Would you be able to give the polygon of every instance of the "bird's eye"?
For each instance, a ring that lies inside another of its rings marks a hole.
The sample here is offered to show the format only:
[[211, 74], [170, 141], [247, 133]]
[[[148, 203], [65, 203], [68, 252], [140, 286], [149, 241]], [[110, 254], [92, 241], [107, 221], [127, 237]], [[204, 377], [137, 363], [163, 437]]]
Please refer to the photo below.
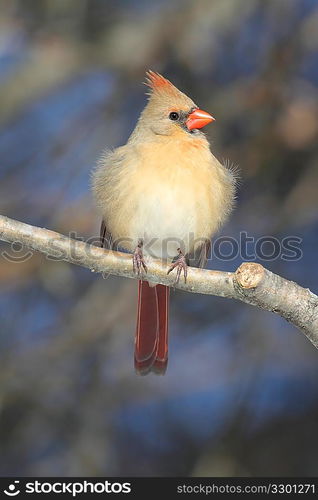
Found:
[[179, 114], [176, 112], [171, 112], [169, 115], [169, 119], [173, 121], [177, 121], [179, 118]]

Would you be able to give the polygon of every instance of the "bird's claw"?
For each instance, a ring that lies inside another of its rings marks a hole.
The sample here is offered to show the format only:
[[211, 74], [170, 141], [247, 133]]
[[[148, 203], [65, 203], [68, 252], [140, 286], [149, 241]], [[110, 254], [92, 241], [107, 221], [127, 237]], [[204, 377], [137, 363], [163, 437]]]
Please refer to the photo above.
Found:
[[142, 246], [143, 248], [143, 242], [140, 240], [133, 254], [133, 269], [134, 273], [140, 276], [143, 269], [147, 274], [147, 267], [144, 260], [143, 255]]
[[179, 253], [178, 257], [175, 262], [173, 262], [167, 273], [168, 274], [176, 268], [177, 268], [177, 272], [176, 277], [174, 284], [178, 284], [180, 279], [182, 269], [183, 271], [184, 279], [184, 283], [188, 282], [187, 281], [187, 269], [188, 267], [185, 255], [183, 253], [179, 247], [178, 249], [178, 253]]

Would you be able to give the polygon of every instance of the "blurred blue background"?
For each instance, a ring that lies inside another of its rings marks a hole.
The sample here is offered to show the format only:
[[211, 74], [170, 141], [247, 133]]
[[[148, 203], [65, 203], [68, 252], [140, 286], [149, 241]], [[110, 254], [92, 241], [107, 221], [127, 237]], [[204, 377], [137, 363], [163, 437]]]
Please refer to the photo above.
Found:
[[[236, 210], [221, 234], [238, 238], [241, 230], [256, 238], [269, 234], [279, 239], [290, 235], [302, 238], [302, 258], [296, 261], [256, 259], [270, 269], [317, 292], [318, 273], [316, 263], [318, 240], [317, 194], [318, 70], [318, 9], [317, 0], [204, 0], [194, 1], [25, 0], [0, 1], [0, 214], [68, 234], [72, 231], [85, 239], [98, 234], [100, 221], [90, 194], [90, 173], [102, 151], [125, 143], [145, 102], [144, 73], [149, 68], [161, 72], [218, 119], [207, 131], [215, 156], [239, 166], [241, 178]], [[179, 292], [172, 292], [170, 359], [166, 377], [137, 377], [133, 370], [133, 340], [135, 321], [136, 281], [117, 278], [102, 279], [88, 270], [35, 255], [22, 264], [0, 259], [0, 475], [47, 475], [215, 476], [318, 475], [318, 353], [302, 334], [279, 317], [234, 301]], [[213, 260], [209, 267], [232, 271], [242, 262], [239, 256], [232, 261]], [[0, 250], [10, 250], [3, 242]]]

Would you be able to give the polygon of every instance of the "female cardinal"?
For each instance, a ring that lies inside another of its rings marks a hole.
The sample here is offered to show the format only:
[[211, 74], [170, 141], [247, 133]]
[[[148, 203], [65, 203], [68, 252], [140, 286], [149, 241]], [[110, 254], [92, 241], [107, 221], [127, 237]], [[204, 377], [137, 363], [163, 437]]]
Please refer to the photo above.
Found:
[[[133, 267], [138, 276], [147, 271], [144, 254], [166, 259], [170, 256], [178, 255], [168, 272], [176, 269], [178, 281], [182, 270], [186, 281], [187, 271], [187, 256], [200, 248], [203, 258], [209, 247], [211, 237], [224, 221], [230, 212], [233, 204], [235, 185], [234, 177], [230, 170], [220, 164], [210, 151], [209, 143], [200, 129], [215, 119], [209, 114], [199, 109], [194, 102], [160, 74], [148, 71], [146, 85], [150, 88], [149, 99], [126, 145], [105, 154], [93, 175], [93, 193], [103, 218], [101, 229], [101, 245], [119, 246], [133, 253]], [[169, 288], [160, 284], [154, 285], [144, 281], [139, 281], [137, 324], [135, 340], [135, 367], [138, 374], [146, 374], [151, 371], [161, 375], [165, 373], [168, 357], [168, 314]]]

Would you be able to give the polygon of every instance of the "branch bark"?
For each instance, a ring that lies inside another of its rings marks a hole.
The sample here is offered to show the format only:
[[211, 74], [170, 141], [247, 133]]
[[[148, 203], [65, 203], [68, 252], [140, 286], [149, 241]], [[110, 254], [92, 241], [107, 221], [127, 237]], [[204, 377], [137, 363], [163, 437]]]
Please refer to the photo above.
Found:
[[[244, 263], [234, 272], [224, 272], [189, 268], [187, 285], [180, 280], [180, 284], [174, 285], [174, 277], [167, 274], [168, 266], [157, 260], [152, 260], [148, 265], [147, 280], [154, 283], [159, 283], [189, 292], [207, 294], [236, 299], [254, 306], [276, 313], [301, 330], [317, 349], [318, 347], [318, 297], [308, 289], [304, 288], [273, 273], [256, 263]], [[59, 233], [20, 222], [0, 215], [0, 240], [10, 243], [18, 242], [27, 248], [41, 252], [57, 260], [62, 260], [85, 267], [94, 272], [109, 274], [137, 279], [133, 272], [131, 255], [104, 249], [84, 242], [67, 237]], [[8, 254], [2, 251], [2, 256], [8, 259]]]

